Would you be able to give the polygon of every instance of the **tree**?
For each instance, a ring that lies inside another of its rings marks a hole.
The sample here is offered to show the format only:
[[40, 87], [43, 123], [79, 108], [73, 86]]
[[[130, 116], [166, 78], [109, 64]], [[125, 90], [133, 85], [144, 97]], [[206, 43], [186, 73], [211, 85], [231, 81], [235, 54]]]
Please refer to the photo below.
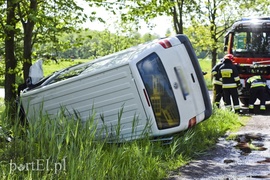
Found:
[[172, 17], [172, 24], [176, 33], [179, 34], [183, 34], [184, 32], [184, 25], [185, 19], [189, 19], [191, 15], [195, 14], [199, 10], [199, 6], [197, 4], [195, 0], [181, 0], [159, 1], [151, 1], [139, 0], [132, 3], [130, 4], [126, 3], [126, 8], [130, 9], [128, 10], [130, 11], [126, 14], [122, 14], [122, 20], [126, 21], [128, 20], [133, 21], [137, 21], [142, 18], [143, 19], [147, 22], [152, 19], [157, 17], [160, 16], [164, 15]]
[[[24, 79], [26, 82], [26, 77], [27, 79], [29, 73], [29, 69], [31, 65], [31, 59], [32, 49], [33, 43], [32, 45], [33, 39], [33, 33], [34, 27], [36, 22], [35, 17], [37, 17], [38, 4], [37, 0], [30, 0], [29, 3], [28, 7], [22, 7], [23, 4], [22, 3], [18, 3], [18, 10], [19, 18], [22, 24], [23, 30], [23, 61], [23, 69]], [[23, 14], [27, 12], [29, 12], [29, 14]], [[23, 8], [28, 10], [23, 11]], [[28, 3], [24, 3], [25, 5]]]
[[87, 17], [82, 14], [83, 9], [76, 4], [74, 0], [64, 0], [60, 1], [52, 0], [45, 1], [35, 0], [23, 0], [18, 3], [18, 16], [23, 28], [23, 40], [24, 44], [23, 59], [23, 63], [24, 81], [28, 76], [30, 67], [32, 63], [32, 51], [35, 43], [42, 42], [52, 41], [57, 45], [57, 36], [64, 32], [70, 32], [74, 31], [77, 23], [81, 23]]
[[200, 9], [196, 1], [192, 0], [173, 0], [175, 1], [171, 1], [174, 5], [170, 7], [170, 11], [172, 11], [166, 14], [167, 15], [172, 16], [173, 20], [174, 28], [176, 33], [179, 34], [184, 34], [184, 19], [191, 19], [194, 13], [195, 15], [199, 10]]
[[[174, 27], [176, 33], [182, 33], [189, 34], [194, 32], [185, 31], [185, 28], [190, 30], [190, 26], [200, 27], [199, 29], [203, 31], [203, 33], [198, 31], [196, 28], [192, 28], [197, 36], [195, 37], [201, 42], [200, 38], [205, 40], [203, 44], [200, 44], [202, 49], [208, 49], [211, 55], [212, 61], [212, 67], [216, 64], [218, 52], [222, 51], [221, 43], [223, 35], [232, 24], [235, 20], [244, 15], [248, 16], [255, 13], [259, 15], [269, 11], [269, 2], [265, 0], [252, 1], [252, 0], [239, 1], [209, 0], [182, 0], [160, 1], [150, 1], [140, 0], [125, 6], [127, 6], [130, 10], [128, 15], [124, 15], [124, 20], [138, 21], [137, 18], [142, 18], [147, 22], [151, 19], [156, 17], [159, 15], [166, 15], [172, 17], [172, 20]], [[194, 36], [190, 36], [191, 40]]]
[[227, 6], [227, 2], [223, 0], [207, 0], [202, 4], [201, 5], [202, 9], [200, 15], [197, 17], [197, 21], [192, 21], [197, 23], [193, 24], [195, 26], [199, 26], [196, 24], [204, 25], [201, 27], [207, 27], [208, 29], [209, 30], [204, 33], [200, 33], [203, 31], [197, 31], [200, 32], [196, 35], [200, 34], [203, 35], [207, 37], [207, 39], [202, 37], [205, 41], [204, 40], [204, 44], [200, 44], [203, 46], [207, 45], [211, 54], [212, 62], [212, 68], [214, 67], [217, 61], [217, 57], [218, 53], [219, 50], [223, 50], [220, 41], [222, 36], [223, 37], [225, 33], [235, 19], [231, 19], [237, 17], [236, 15], [232, 17], [232, 13], [235, 8], [236, 7], [231, 7]]
[[[6, 94], [5, 99], [7, 101], [11, 101], [16, 98], [15, 83], [17, 69], [16, 68], [20, 60], [22, 59], [24, 79], [28, 77], [30, 67], [32, 63], [32, 55], [35, 45], [49, 41], [54, 43], [54, 50], [59, 45], [57, 39], [59, 34], [63, 32], [73, 32], [76, 28], [76, 24], [84, 21], [86, 17], [82, 12], [84, 10], [75, 3], [75, 0], [59, 0], [61, 1], [51, 0], [46, 1], [38, 0], [8, 0], [5, 2], [1, 1], [2, 12], [6, 12], [6, 17], [0, 19], [2, 27], [5, 32], [5, 47], [6, 57], [5, 90]], [[23, 53], [22, 57], [15, 58], [15, 55], [21, 53], [14, 48], [22, 46], [20, 45], [23, 44]], [[2, 20], [6, 18], [6, 23]], [[21, 22], [21, 27], [19, 23], [19, 22]]]
[[67, 48], [58, 54], [63, 58], [70, 58], [72, 57], [86, 59], [93, 59], [113, 53], [136, 45], [140, 43], [152, 40], [158, 37], [150, 34], [146, 34], [142, 36], [137, 32], [132, 31], [128, 34], [120, 35], [120, 32], [113, 33], [108, 30], [100, 31], [93, 31], [85, 29], [80, 31], [79, 33], [77, 32], [67, 34], [63, 34], [59, 40]]
[[17, 22], [15, 18], [15, 11], [17, 4], [17, 0], [7, 0], [6, 17], [6, 21], [5, 25], [3, 21], [1, 21], [1, 23], [2, 27], [6, 35], [5, 36], [5, 101], [7, 102], [11, 102], [11, 100], [15, 100], [16, 92], [14, 91], [15, 81], [16, 76], [15, 71], [17, 64], [14, 53], [15, 45], [16, 24]]

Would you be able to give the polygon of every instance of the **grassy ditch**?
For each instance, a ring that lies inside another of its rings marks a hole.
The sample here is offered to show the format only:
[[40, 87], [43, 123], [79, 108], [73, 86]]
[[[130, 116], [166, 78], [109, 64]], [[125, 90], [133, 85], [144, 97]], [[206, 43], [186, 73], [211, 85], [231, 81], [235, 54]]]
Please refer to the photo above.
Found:
[[[175, 136], [173, 141], [169, 145], [165, 145], [160, 142], [155, 142], [151, 141], [147, 138], [140, 140], [118, 144], [109, 144], [102, 140], [95, 140], [95, 129], [92, 124], [94, 117], [90, 117], [85, 126], [82, 126], [79, 120], [68, 120], [63, 116], [59, 115], [57, 122], [44, 116], [30, 123], [28, 127], [22, 125], [16, 120], [14, 125], [10, 125], [10, 119], [7, 119], [4, 112], [1, 113], [0, 146], [0, 178], [5, 179], [104, 179], [162, 179], [167, 177], [169, 172], [185, 164], [195, 157], [200, 155], [216, 143], [218, 137], [226, 133], [226, 131], [235, 129], [242, 125], [241, 120], [236, 114], [223, 110], [215, 109], [213, 115], [207, 120], [190, 129]], [[11, 142], [7, 137], [12, 137]]]

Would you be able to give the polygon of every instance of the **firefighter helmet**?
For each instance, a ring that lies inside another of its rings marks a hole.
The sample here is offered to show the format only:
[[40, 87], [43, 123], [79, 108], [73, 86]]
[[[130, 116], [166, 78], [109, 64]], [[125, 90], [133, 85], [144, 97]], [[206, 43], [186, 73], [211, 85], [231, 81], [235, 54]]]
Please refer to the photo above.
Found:
[[234, 56], [231, 54], [226, 54], [223, 59], [226, 60], [227, 59], [233, 61], [234, 60]]

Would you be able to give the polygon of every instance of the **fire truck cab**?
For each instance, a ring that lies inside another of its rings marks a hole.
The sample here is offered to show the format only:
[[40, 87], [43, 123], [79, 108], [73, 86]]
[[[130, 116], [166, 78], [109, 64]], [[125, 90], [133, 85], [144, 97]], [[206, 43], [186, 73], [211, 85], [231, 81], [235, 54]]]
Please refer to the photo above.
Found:
[[270, 87], [270, 17], [260, 17], [258, 18], [243, 18], [235, 22], [225, 36], [224, 43], [224, 53], [234, 54], [234, 62], [237, 67], [239, 72], [239, 76], [243, 87], [239, 93], [239, 97], [241, 102], [246, 105], [248, 104], [249, 94], [246, 88], [246, 82], [248, 78], [254, 75], [262, 75], [267, 81], [267, 86]]

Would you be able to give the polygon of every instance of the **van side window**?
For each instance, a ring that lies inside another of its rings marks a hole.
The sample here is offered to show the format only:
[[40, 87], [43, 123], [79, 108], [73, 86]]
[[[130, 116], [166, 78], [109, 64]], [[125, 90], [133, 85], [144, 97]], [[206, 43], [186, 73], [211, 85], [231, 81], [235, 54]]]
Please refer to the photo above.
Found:
[[161, 61], [159, 57], [156, 53], [153, 53], [148, 56], [137, 63], [137, 66], [146, 90], [150, 99], [153, 110], [155, 117], [157, 123], [158, 129], [164, 129], [179, 126], [180, 122], [180, 118], [178, 109], [173, 91], [168, 78], [167, 74]]
[[67, 79], [80, 75], [87, 67], [88, 66], [84, 65], [78, 64], [79, 65], [75, 65], [58, 72], [57, 71], [55, 77], [48, 83], [50, 84], [61, 81]]

